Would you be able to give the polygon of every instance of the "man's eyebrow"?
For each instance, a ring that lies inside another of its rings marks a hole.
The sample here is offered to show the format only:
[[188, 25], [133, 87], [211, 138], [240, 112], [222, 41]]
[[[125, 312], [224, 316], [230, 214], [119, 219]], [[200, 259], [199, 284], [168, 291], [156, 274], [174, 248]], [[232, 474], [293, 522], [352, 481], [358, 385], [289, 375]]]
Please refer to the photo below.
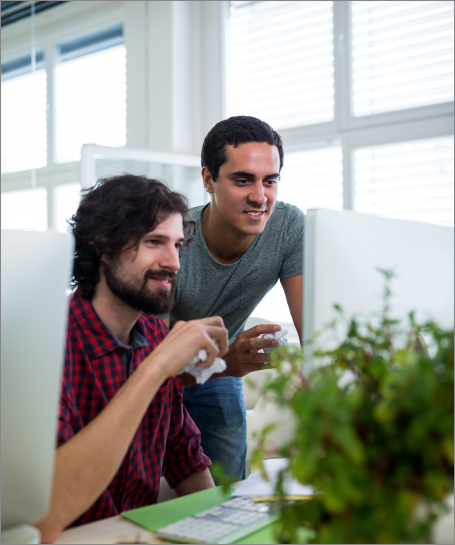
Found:
[[[230, 174], [230, 177], [238, 177], [240, 176], [248, 178], [254, 178], [256, 174], [244, 171], [237, 171]], [[272, 174], [265, 175], [263, 179], [280, 178], [280, 174], [278, 173], [274, 173]]]
[[[153, 238], [165, 240], [169, 240], [170, 238], [169, 236], [161, 234], [155, 234], [152, 232], [151, 232], [144, 236], [152, 239]], [[182, 237], [176, 240], [179, 242], [185, 242], [185, 238], [184, 237]]]

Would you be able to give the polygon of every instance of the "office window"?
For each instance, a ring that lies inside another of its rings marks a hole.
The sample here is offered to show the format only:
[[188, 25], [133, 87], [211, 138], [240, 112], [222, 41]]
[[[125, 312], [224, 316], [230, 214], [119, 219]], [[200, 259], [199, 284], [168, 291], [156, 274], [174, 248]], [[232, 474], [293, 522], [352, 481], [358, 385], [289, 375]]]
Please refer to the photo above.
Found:
[[81, 185], [78, 183], [74, 183], [70, 184], [59, 185], [54, 188], [54, 209], [55, 217], [54, 224], [56, 229], [63, 232], [68, 232], [68, 225], [67, 221], [77, 210], [80, 200]]
[[355, 151], [355, 211], [369, 213], [394, 218], [421, 221], [453, 226], [454, 222], [453, 149], [454, 141], [452, 137], [446, 137], [411, 141], [359, 149]]
[[111, 146], [122, 146], [126, 144], [126, 55], [121, 26], [93, 35], [59, 45], [60, 61], [56, 69], [56, 149], [58, 162], [76, 161], [80, 159], [81, 144], [88, 143]]
[[454, 89], [453, 78], [453, 25], [454, 3], [450, 1], [418, 2], [408, 1], [379, 2], [373, 1], [356, 1], [352, 3], [353, 106], [355, 116], [361, 116], [443, 102], [452, 101]]
[[40, 187], [35, 189], [22, 190], [18, 191], [2, 192], [1, 197], [1, 229], [26, 229], [47, 230], [47, 189]]
[[35, 67], [32, 67], [31, 55], [22, 57], [6, 62], [2, 62], [1, 91], [2, 96], [1, 105], [1, 132], [2, 136], [1, 165], [1, 172], [6, 173], [42, 167], [47, 165], [47, 126], [46, 117], [47, 83], [46, 73], [44, 69], [44, 55], [40, 51], [36, 56]]
[[227, 55], [227, 75], [228, 115], [250, 115], [263, 119], [276, 129], [306, 125], [334, 120], [334, 83], [333, 22], [332, 1], [271, 1], [263, 2], [235, 1], [230, 3], [230, 23], [228, 27]]
[[339, 210], [343, 208], [343, 185], [342, 162], [342, 152], [340, 146], [332, 146], [324, 148], [314, 149], [302, 151], [285, 153], [284, 163], [279, 184], [279, 200], [291, 203], [297, 206], [305, 212], [311, 208], [326, 208]]
[[[231, 1], [226, 31], [226, 81], [227, 115], [253, 115], [265, 120], [280, 133], [286, 148], [278, 199], [295, 204], [305, 211], [311, 208], [354, 209], [360, 212], [453, 225], [453, 1], [369, 1], [357, 0], [346, 2], [315, 2]], [[271, 320], [290, 318], [282, 289], [277, 285], [252, 314]], [[331, 144], [323, 148], [322, 142]]]

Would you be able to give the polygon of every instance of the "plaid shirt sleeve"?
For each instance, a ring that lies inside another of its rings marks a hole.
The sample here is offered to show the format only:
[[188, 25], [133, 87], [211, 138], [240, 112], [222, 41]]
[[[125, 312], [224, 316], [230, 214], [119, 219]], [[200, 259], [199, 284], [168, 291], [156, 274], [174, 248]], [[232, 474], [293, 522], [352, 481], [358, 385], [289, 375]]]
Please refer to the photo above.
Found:
[[175, 377], [171, 379], [174, 383], [173, 399], [169, 432], [167, 440], [163, 471], [168, 484], [172, 488], [196, 472], [202, 471], [211, 465], [211, 461], [204, 453], [200, 443], [200, 432], [185, 408], [183, 404], [183, 384], [180, 378]]
[[74, 428], [77, 418], [78, 413], [70, 378], [75, 358], [77, 359], [76, 349], [77, 343], [74, 330], [69, 322], [65, 348], [65, 364], [63, 368], [63, 372], [61, 384], [61, 393], [59, 411], [57, 443], [57, 448], [72, 438], [76, 432]]

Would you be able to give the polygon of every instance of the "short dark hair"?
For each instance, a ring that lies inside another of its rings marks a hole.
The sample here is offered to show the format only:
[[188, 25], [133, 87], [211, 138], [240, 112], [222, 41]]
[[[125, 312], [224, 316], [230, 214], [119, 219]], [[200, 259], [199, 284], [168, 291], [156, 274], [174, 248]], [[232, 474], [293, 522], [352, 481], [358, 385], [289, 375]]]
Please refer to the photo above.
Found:
[[126, 246], [137, 246], [141, 237], [152, 230], [172, 213], [181, 213], [187, 232], [191, 232], [185, 219], [188, 208], [187, 199], [182, 195], [172, 191], [161, 181], [131, 174], [124, 174], [98, 180], [94, 186], [85, 191], [77, 211], [68, 222], [70, 226], [69, 231], [75, 236], [75, 254], [71, 284], [73, 288], [79, 286], [82, 298], [92, 299], [99, 277], [99, 265], [102, 253], [114, 259]]
[[241, 144], [251, 142], [266, 143], [276, 146], [278, 149], [280, 160], [280, 172], [283, 165], [283, 160], [284, 154], [281, 136], [275, 131], [265, 122], [257, 118], [250, 116], [235, 116], [219, 122], [211, 129], [204, 140], [201, 153], [201, 165], [206, 167], [210, 173], [213, 180], [216, 181], [219, 173], [220, 166], [227, 161], [226, 146], [229, 145], [236, 147]]

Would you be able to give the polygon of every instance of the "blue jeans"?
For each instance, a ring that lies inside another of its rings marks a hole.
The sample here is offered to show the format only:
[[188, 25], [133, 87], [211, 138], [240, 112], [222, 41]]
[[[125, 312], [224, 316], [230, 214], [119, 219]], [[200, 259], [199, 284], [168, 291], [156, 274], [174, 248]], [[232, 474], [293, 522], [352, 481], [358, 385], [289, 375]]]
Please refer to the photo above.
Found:
[[185, 406], [201, 433], [201, 442], [205, 453], [213, 462], [217, 461], [223, 464], [226, 473], [240, 480], [245, 478], [246, 442], [246, 413], [243, 396], [242, 379], [234, 377], [223, 377], [209, 381], [202, 385], [187, 386], [184, 390], [183, 402]]

